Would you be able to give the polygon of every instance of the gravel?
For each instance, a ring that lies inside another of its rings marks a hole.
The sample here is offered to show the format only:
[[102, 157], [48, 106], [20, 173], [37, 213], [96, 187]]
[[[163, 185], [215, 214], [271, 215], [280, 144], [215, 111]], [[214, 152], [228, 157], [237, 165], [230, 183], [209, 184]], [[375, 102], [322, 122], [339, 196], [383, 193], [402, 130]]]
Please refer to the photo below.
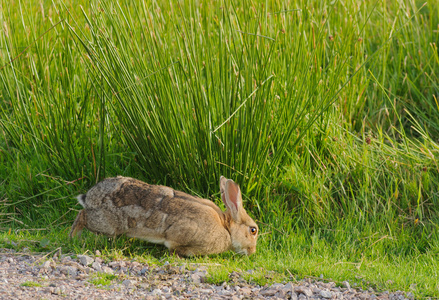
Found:
[[10, 249], [0, 249], [0, 299], [166, 299], [299, 299], [381, 299], [392, 300], [413, 299], [413, 294], [401, 292], [375, 292], [370, 288], [366, 291], [351, 288], [349, 282], [344, 281], [340, 287], [334, 283], [307, 279], [299, 282], [286, 282], [263, 286], [251, 284], [242, 279], [240, 272], [233, 272], [229, 274], [230, 281], [219, 285], [205, 283], [209, 274], [205, 266], [198, 265], [195, 270], [190, 270], [184, 265], [177, 266], [166, 263], [162, 266], [144, 264], [134, 261], [119, 261], [103, 262], [101, 258], [84, 255], [75, 256], [55, 254], [49, 259], [49, 255], [17, 253]]

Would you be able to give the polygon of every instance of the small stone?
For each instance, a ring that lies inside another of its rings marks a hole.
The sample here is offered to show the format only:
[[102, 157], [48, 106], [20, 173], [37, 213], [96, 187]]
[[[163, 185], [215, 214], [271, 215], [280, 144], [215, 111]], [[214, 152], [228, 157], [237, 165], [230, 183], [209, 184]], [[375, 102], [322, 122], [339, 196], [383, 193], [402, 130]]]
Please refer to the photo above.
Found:
[[275, 289], [267, 289], [269, 290], [264, 290], [260, 291], [260, 293], [259, 294], [263, 296], [269, 296], [267, 297], [274, 296], [277, 292], [277, 290]]
[[285, 299], [286, 297], [287, 292], [286, 292], [282, 289], [280, 289], [280, 291], [279, 289], [275, 295], [275, 297], [282, 299]]
[[289, 291], [293, 292], [294, 291], [294, 287], [292, 283], [290, 282], [289, 282], [281, 289], [287, 292], [291, 292]]
[[59, 259], [62, 254], [61, 248], [59, 248], [54, 254], [52, 258], [54, 259], [52, 260], [59, 260]]
[[47, 270], [51, 269], [51, 262], [52, 261], [48, 260], [44, 262], [42, 266], [43, 269]]
[[235, 281], [239, 279], [240, 278], [240, 274], [238, 272], [234, 271], [229, 274], [229, 279], [233, 281]]
[[148, 269], [144, 267], [144, 268], [141, 269], [140, 274], [140, 275], [144, 276], [142, 275], [146, 275], [145, 274], [148, 270]]
[[301, 293], [300, 293], [298, 297], [296, 298], [299, 300], [308, 300], [308, 297]]
[[269, 288], [278, 290], [283, 288], [284, 286], [283, 284], [279, 283], [275, 283]]
[[351, 287], [349, 282], [347, 281], [343, 281], [342, 284], [342, 286], [348, 289], [352, 288]]
[[87, 278], [87, 274], [86, 274], [81, 273], [77, 275], [75, 279], [78, 280], [83, 280]]
[[61, 266], [60, 272], [65, 275], [70, 276], [76, 276], [77, 274], [77, 268], [72, 266], [63, 266], [62, 268]]
[[114, 272], [114, 270], [106, 266], [103, 266], [102, 268], [102, 272], [106, 273], [107, 274], [113, 274]]
[[61, 287], [55, 287], [52, 292], [52, 293], [56, 295], [60, 295], [64, 293], [65, 291], [65, 287], [63, 286], [59, 286]]
[[405, 299], [404, 295], [401, 294], [400, 296], [399, 294], [397, 299], [400, 300], [404, 300]]
[[102, 253], [98, 250], [96, 250], [95, 253], [96, 256], [100, 256], [101, 254]]
[[210, 289], [199, 289], [198, 292], [200, 292], [202, 294], [211, 294], [214, 292]]
[[72, 259], [70, 256], [66, 255], [67, 256], [63, 256], [61, 259], [61, 263], [65, 264], [66, 263], [70, 262]]
[[239, 289], [239, 293], [246, 295], [252, 294], [251, 293], [251, 289], [247, 287], [244, 287]]
[[114, 269], [114, 268], [118, 268], [120, 267], [120, 263], [116, 261], [112, 261], [108, 263], [108, 266]]
[[321, 291], [321, 289], [315, 286], [312, 286], [311, 289], [314, 294], [319, 294]]
[[97, 262], [96, 261], [92, 263], [91, 267], [95, 270], [99, 272], [103, 271], [102, 270], [102, 269], [101, 265]]
[[154, 296], [158, 296], [162, 294], [162, 291], [159, 289], [155, 289], [152, 291], [152, 295]]
[[122, 283], [125, 287], [129, 287], [134, 285], [135, 283], [135, 281], [133, 280], [127, 279], [122, 282]]
[[196, 272], [190, 275], [191, 280], [195, 283], [204, 283], [207, 276], [207, 272], [205, 271], [198, 271], [200, 272]]
[[190, 277], [192, 282], [197, 283], [201, 283], [201, 277], [199, 275], [195, 274], [191, 274], [191, 276]]
[[227, 290], [224, 290], [220, 291], [216, 294], [223, 296], [229, 296], [233, 293], [232, 292]]
[[83, 266], [87, 266], [91, 265], [94, 261], [94, 259], [86, 255], [78, 255], [78, 258], [80, 262]]
[[332, 292], [323, 290], [320, 291], [320, 296], [326, 299], [331, 299], [333, 295], [332, 296]]
[[298, 286], [294, 288], [294, 290], [296, 293], [303, 294], [308, 297], [310, 297], [314, 294], [313, 293], [310, 288], [308, 288], [304, 286]]

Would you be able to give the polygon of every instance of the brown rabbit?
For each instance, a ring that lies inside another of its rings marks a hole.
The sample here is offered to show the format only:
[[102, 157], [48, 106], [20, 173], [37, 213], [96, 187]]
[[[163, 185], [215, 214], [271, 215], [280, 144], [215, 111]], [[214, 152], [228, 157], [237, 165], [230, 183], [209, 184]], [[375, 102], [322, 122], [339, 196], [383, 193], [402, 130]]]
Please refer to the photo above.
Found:
[[258, 235], [258, 226], [243, 208], [240, 187], [233, 181], [221, 176], [220, 181], [221, 197], [227, 209], [224, 213], [220, 208], [211, 201], [186, 194], [165, 186], [151, 185], [135, 179], [127, 177], [118, 176], [113, 178], [108, 178], [98, 183], [85, 194], [77, 196], [79, 203], [85, 208], [79, 212], [70, 232], [70, 238], [80, 233], [84, 227], [95, 233], [100, 233], [111, 236], [122, 234], [154, 243], [163, 244], [173, 253], [183, 256], [203, 255], [219, 253], [229, 250], [233, 250], [238, 253], [250, 255], [256, 251], [256, 243]]

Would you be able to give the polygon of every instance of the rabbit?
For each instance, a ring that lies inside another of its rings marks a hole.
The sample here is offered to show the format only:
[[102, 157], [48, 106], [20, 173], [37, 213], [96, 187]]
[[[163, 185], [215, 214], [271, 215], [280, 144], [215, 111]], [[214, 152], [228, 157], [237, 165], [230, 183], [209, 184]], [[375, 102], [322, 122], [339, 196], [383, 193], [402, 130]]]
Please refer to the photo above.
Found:
[[242, 254], [250, 255], [256, 252], [256, 245], [259, 227], [243, 208], [240, 188], [234, 181], [221, 176], [220, 181], [221, 198], [226, 207], [225, 213], [211, 201], [190, 195], [165, 186], [151, 185], [136, 179], [128, 177], [117, 176], [105, 179], [94, 186], [85, 194], [77, 196], [78, 202], [85, 208], [78, 213], [70, 233], [71, 238], [81, 233], [84, 227], [93, 232], [113, 236], [125, 234], [129, 237], [138, 238], [152, 243], [163, 244], [168, 248], [170, 252], [185, 257], [200, 255], [216, 254], [229, 250]]

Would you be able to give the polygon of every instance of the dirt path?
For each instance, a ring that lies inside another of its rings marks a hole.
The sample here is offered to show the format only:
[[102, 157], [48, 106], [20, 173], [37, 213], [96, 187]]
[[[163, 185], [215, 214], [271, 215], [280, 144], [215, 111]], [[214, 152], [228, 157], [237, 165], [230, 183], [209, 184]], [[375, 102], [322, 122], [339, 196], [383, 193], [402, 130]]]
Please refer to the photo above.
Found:
[[0, 249], [0, 299], [177, 299], [410, 299], [414, 296], [402, 292], [377, 294], [372, 290], [364, 291], [357, 289], [352, 289], [347, 282], [342, 283], [344, 287], [338, 287], [333, 283], [313, 281], [278, 283], [268, 286], [251, 285], [242, 280], [239, 273], [234, 272], [229, 275], [230, 281], [218, 286], [204, 282], [208, 272], [201, 266], [194, 270], [188, 270], [184, 265], [178, 266], [167, 264], [163, 266], [148, 265], [133, 261], [120, 261], [104, 262], [98, 257], [83, 256], [73, 257], [68, 255], [54, 256], [50, 258], [41, 254], [21, 254], [9, 249]]

